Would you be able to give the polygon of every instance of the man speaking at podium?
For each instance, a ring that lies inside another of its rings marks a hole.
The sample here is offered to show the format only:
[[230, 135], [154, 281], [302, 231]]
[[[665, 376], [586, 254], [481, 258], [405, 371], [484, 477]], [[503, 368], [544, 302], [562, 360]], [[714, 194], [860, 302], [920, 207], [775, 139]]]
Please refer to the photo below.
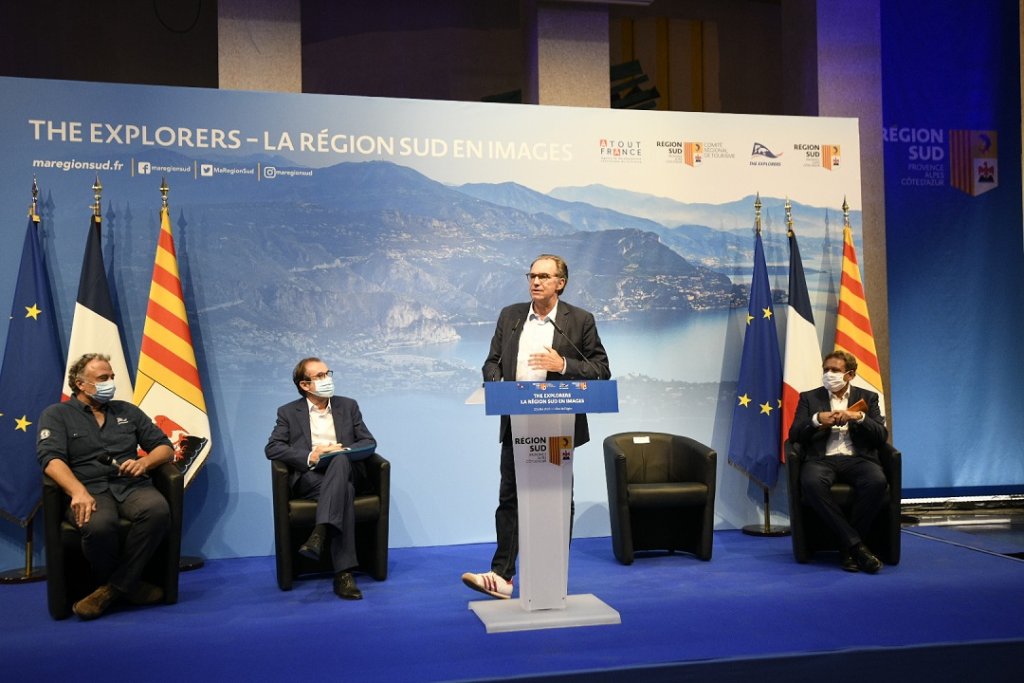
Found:
[[[526, 275], [531, 302], [510, 305], [501, 310], [483, 369], [484, 381], [536, 381], [570, 379], [610, 379], [608, 359], [591, 313], [559, 300], [568, 281], [568, 267], [560, 256], [544, 254], [535, 259]], [[500, 439], [501, 443], [499, 503], [495, 513], [497, 547], [488, 573], [463, 573], [462, 580], [470, 588], [497, 598], [511, 598], [518, 551], [518, 501], [510, 416], [502, 415], [500, 422]], [[578, 447], [590, 441], [586, 414], [577, 414], [573, 446]]]

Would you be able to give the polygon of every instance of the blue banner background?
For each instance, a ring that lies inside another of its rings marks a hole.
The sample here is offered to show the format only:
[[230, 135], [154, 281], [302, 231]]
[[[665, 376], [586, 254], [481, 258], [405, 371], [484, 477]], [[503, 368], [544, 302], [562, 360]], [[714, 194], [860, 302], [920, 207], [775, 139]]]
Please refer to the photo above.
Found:
[[[1021, 341], [1024, 336], [1024, 301], [1019, 292], [1024, 280], [1021, 182], [1019, 13], [1017, 0], [992, 0], [944, 4], [941, 11], [922, 11], [922, 2], [897, 0], [882, 3], [887, 247], [892, 397], [895, 443], [904, 453], [904, 495], [923, 496], [955, 494], [1021, 492], [1024, 488], [1024, 412], [1019, 410]], [[996, 131], [998, 135], [998, 187], [974, 197], [950, 186], [949, 134], [952, 130]]]

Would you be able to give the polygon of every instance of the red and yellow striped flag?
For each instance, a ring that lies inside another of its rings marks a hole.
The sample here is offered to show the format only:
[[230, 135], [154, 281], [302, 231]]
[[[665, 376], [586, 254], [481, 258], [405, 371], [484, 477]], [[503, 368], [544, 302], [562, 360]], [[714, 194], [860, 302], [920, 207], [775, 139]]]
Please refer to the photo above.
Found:
[[879, 362], [855, 248], [853, 242], [851, 229], [847, 220], [844, 226], [844, 245], [835, 341], [835, 349], [849, 352], [858, 360], [858, 369], [852, 384], [876, 392], [879, 396], [879, 406], [881, 413], [885, 414], [884, 392]]
[[175, 447], [175, 465], [184, 472], [186, 487], [203, 464], [211, 447], [209, 421], [184, 302], [168, 209], [165, 205], [161, 210], [161, 223], [134, 393], [134, 401], [168, 435]]

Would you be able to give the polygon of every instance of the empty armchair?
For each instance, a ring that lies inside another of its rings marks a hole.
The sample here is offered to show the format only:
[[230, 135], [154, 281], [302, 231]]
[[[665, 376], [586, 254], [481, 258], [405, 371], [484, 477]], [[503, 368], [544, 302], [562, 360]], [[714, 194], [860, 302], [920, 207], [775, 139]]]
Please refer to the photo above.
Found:
[[714, 450], [688, 437], [654, 432], [626, 432], [607, 437], [603, 443], [613, 550], [615, 557], [624, 564], [631, 564], [637, 550], [687, 551], [707, 561], [712, 555], [717, 456]]
[[[81, 535], [77, 527], [66, 519], [65, 513], [69, 505], [69, 498], [56, 482], [44, 475], [42, 500], [47, 571], [47, 599], [49, 612], [54, 619], [64, 619], [70, 616], [72, 604], [92, 592], [97, 586], [81, 548]], [[182, 472], [171, 463], [165, 463], [150, 472], [151, 481], [168, 502], [171, 515], [171, 522], [165, 538], [149, 562], [143, 577], [147, 581], [163, 589], [165, 604], [177, 603], [183, 508], [184, 477]], [[121, 519], [122, 542], [128, 531], [129, 522]]]
[[[317, 501], [292, 497], [289, 481], [289, 466], [278, 460], [271, 460], [277, 582], [281, 590], [291, 590], [294, 578], [303, 573], [332, 572], [330, 553], [325, 553], [318, 562], [298, 555], [298, 549], [314, 528]], [[386, 580], [388, 567], [390, 463], [377, 453], [359, 462], [365, 466], [367, 491], [357, 485], [355, 502], [356, 551], [360, 569], [379, 581]]]
[[[800, 444], [787, 441], [785, 447], [787, 459], [791, 537], [794, 556], [797, 562], [807, 563], [816, 551], [839, 551], [839, 545], [834, 533], [827, 527], [815, 511], [803, 502], [800, 480], [804, 451]], [[901, 512], [901, 453], [888, 443], [877, 452], [888, 483], [888, 499], [885, 506], [875, 519], [868, 536], [862, 540], [885, 564], [896, 565], [900, 562], [901, 542], [900, 526]], [[848, 484], [836, 483], [831, 488], [832, 495], [848, 516], [854, 500], [854, 492]]]

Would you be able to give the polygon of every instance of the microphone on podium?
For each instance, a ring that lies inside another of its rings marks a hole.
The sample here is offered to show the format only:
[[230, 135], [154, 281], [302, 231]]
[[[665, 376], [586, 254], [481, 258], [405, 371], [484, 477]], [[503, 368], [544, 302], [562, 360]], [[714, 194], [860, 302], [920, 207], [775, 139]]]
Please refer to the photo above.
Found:
[[579, 355], [582, 360], [590, 369], [595, 375], [595, 379], [600, 379], [600, 373], [596, 367], [582, 352], [577, 346], [562, 330], [552, 318], [547, 318], [554, 328], [570, 345], [575, 352]]

